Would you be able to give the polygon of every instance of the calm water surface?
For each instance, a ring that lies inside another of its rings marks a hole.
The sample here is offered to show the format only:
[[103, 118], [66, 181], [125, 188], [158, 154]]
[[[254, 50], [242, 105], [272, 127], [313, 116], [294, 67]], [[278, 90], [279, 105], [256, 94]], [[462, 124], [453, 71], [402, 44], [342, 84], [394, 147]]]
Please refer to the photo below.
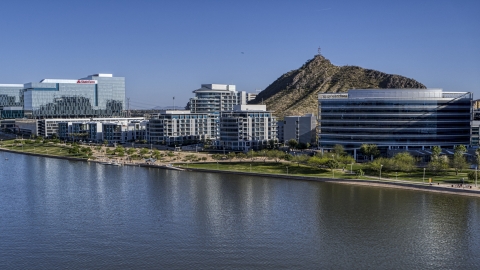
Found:
[[480, 200], [475, 198], [402, 190], [350, 186], [337, 184], [280, 180], [241, 176], [172, 171], [134, 167], [116, 167], [29, 156], [0, 152], [0, 269], [226, 269], [476, 269], [480, 269]]

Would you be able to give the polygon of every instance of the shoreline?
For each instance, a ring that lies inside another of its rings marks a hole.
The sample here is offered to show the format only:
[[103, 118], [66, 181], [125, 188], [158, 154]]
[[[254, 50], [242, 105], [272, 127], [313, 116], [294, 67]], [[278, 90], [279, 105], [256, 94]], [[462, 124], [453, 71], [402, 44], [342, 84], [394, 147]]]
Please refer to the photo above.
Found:
[[256, 173], [233, 171], [224, 171], [204, 169], [190, 168], [184, 170], [188, 171], [207, 172], [214, 173], [235, 174], [273, 178], [279, 179], [296, 180], [306, 181], [325, 182], [347, 185], [353, 185], [374, 187], [381, 188], [391, 188], [411, 190], [457, 195], [473, 197], [480, 197], [480, 189], [475, 189], [474, 185], [471, 189], [467, 189], [451, 187], [446, 185], [433, 185], [418, 183], [413, 183], [405, 181], [388, 181], [386, 178], [384, 181], [376, 180], [361, 180], [341, 179], [325, 178], [301, 176]]
[[[379, 180], [357, 180], [345, 179], [325, 178], [304, 176], [300, 176], [280, 174], [254, 173], [237, 171], [217, 170], [193, 168], [176, 167], [172, 165], [166, 164], [128, 163], [122, 163], [121, 166], [132, 166], [163, 169], [182, 171], [202, 172], [228, 174], [235, 174], [273, 178], [279, 179], [296, 180], [306, 181], [325, 182], [348, 185], [366, 186], [380, 188], [391, 188], [413, 190], [426, 192], [430, 192], [473, 197], [480, 197], [480, 189], [474, 187], [465, 189], [467, 188], [452, 187], [448, 185], [434, 185], [404, 181], [384, 179], [383, 181]], [[102, 160], [92, 160], [88, 159], [62, 156], [49, 155], [37, 153], [15, 151], [8, 149], [0, 148], [0, 151], [8, 152], [12, 153], [43, 157], [61, 159], [75, 161], [92, 162], [102, 164]]]

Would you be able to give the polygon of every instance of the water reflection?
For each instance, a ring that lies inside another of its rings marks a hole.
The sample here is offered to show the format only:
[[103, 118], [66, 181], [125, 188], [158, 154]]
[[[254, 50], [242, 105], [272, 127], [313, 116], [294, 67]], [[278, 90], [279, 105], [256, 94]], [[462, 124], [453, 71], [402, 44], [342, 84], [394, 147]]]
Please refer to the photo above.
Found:
[[3, 153], [16, 165], [0, 163], [2, 174], [0, 180], [0, 265], [1, 269], [10, 268], [60, 267], [65, 268], [272, 268], [394, 268], [420, 268], [425, 269], [450, 268], [479, 268], [480, 264], [476, 255], [480, 250], [479, 199], [474, 198], [401, 190], [312, 182], [292, 181], [222, 174], [210, 174], [129, 167], [116, 167]]

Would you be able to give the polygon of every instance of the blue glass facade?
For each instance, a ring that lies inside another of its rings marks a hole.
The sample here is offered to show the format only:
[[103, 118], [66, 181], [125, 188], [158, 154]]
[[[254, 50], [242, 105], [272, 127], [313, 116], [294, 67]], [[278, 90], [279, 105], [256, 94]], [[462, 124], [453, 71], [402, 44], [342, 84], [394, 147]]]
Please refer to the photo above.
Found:
[[75, 80], [67, 80], [45, 79], [38, 83], [28, 83], [24, 85], [23, 97], [25, 116], [35, 118], [66, 118], [89, 117], [115, 117], [122, 116], [125, 105], [125, 78], [121, 77], [114, 77], [109, 74], [98, 74]]
[[331, 148], [338, 143], [348, 149], [357, 149], [363, 144], [373, 144], [390, 149], [400, 149], [420, 147], [441, 146], [448, 147], [462, 144], [467, 146], [470, 142], [470, 130], [472, 94], [465, 92], [444, 92], [440, 89], [361, 89], [349, 91], [348, 95], [334, 94], [319, 94], [319, 145], [323, 148]]

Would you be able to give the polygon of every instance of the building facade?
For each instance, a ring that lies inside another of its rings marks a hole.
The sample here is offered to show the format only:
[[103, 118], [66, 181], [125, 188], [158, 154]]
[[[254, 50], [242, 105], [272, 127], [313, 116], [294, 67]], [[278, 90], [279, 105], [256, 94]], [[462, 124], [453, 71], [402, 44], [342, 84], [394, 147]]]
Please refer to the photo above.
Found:
[[192, 113], [219, 113], [223, 111], [229, 111], [233, 110], [233, 106], [247, 103], [247, 96], [245, 91], [236, 91], [235, 85], [215, 84], [202, 84], [200, 89], [194, 90], [195, 97], [191, 98], [187, 107]]
[[383, 149], [422, 149], [433, 146], [450, 147], [470, 144], [470, 124], [472, 112], [472, 92], [444, 92], [440, 89], [356, 89], [344, 94], [319, 94], [318, 101], [319, 147], [323, 149], [330, 149], [337, 144], [342, 145], [347, 149], [357, 150], [363, 144], [374, 144]]
[[278, 130], [279, 134], [279, 141], [282, 143], [286, 143], [290, 140], [293, 139], [302, 144], [316, 144], [316, 134], [317, 120], [314, 114], [307, 114], [302, 116], [285, 116], [283, 121], [280, 121]]
[[277, 123], [275, 116], [270, 112], [266, 110], [266, 105], [236, 105], [232, 111], [222, 112], [220, 118], [220, 137], [215, 143], [217, 149], [223, 149], [237, 151], [248, 151], [251, 149], [258, 149], [267, 148], [270, 144], [271, 141], [277, 141]]
[[65, 118], [98, 117], [117, 117], [122, 116], [125, 106], [125, 78], [121, 77], [113, 77], [112, 74], [95, 74], [85, 78], [72, 80], [56, 79], [44, 79], [38, 83], [30, 83], [24, 84], [22, 92], [24, 113], [27, 118]]
[[22, 96], [23, 88], [23, 84], [0, 84], [0, 119], [6, 119], [23, 118], [24, 114], [23, 113], [23, 94]]
[[187, 110], [163, 110], [158, 114], [153, 116], [149, 119], [148, 128], [148, 141], [151, 143], [156, 144], [179, 145], [215, 139], [218, 135], [218, 115], [207, 113], [193, 113]]
[[146, 129], [148, 121], [141, 118], [96, 118], [91, 119], [76, 119], [64, 120], [58, 123], [58, 137], [63, 140], [79, 141], [78, 140], [90, 142], [101, 143], [105, 141], [109, 143], [122, 143], [138, 141], [146, 139]]
[[22, 84], [0, 84], [0, 109], [4, 107], [19, 107], [23, 106], [23, 102], [21, 94], [24, 87], [24, 85]]

